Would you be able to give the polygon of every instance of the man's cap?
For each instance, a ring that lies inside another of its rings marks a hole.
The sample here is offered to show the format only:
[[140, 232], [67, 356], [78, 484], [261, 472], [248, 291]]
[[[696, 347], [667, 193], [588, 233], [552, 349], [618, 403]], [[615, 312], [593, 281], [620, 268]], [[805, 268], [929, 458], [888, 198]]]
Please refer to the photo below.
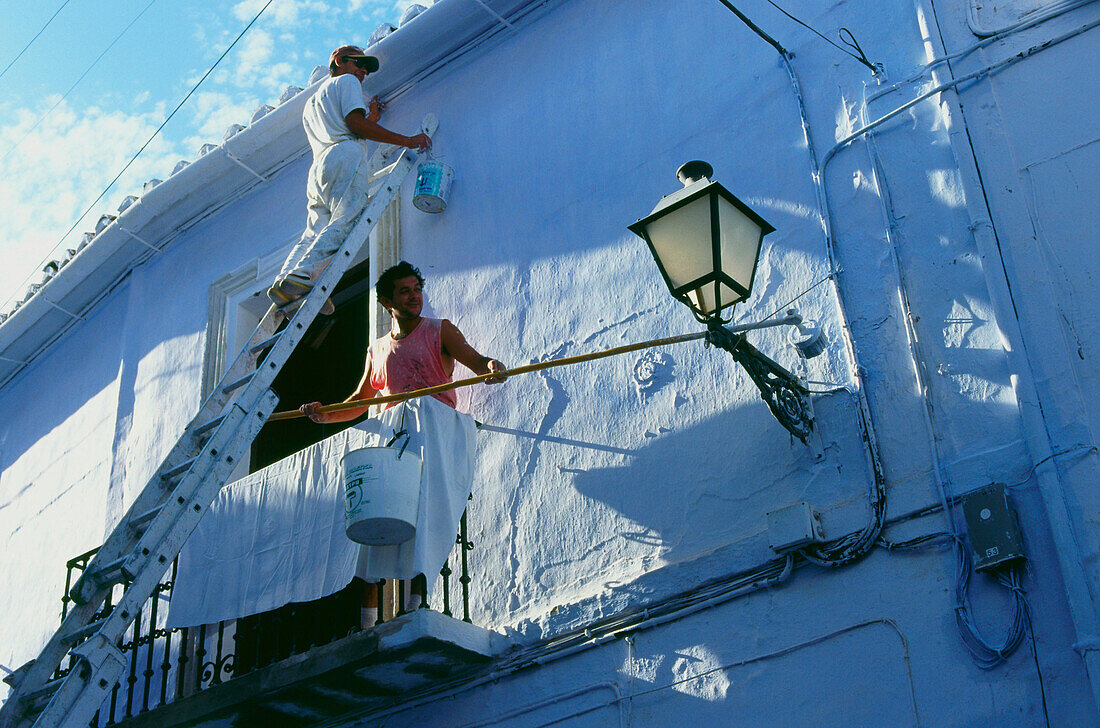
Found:
[[377, 71], [379, 67], [379, 62], [377, 58], [366, 54], [362, 48], [352, 45], [346, 45], [337, 48], [330, 54], [330, 65], [334, 63], [338, 63], [340, 58], [364, 59], [366, 62], [365, 70], [369, 73]]

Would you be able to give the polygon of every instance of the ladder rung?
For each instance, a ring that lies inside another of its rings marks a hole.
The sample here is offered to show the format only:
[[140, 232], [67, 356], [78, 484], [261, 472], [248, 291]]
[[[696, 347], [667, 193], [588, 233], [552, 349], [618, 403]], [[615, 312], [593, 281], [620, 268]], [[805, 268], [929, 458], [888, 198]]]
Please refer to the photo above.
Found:
[[159, 505], [132, 519], [128, 522], [131, 528], [138, 530], [150, 522], [164, 509], [167, 503]]
[[94, 634], [106, 623], [108, 618], [106, 617], [89, 623], [78, 629], [66, 634], [62, 637], [62, 641], [68, 644], [74, 644]]
[[221, 391], [226, 394], [230, 393], [235, 390], [248, 383], [255, 374], [255, 370], [224, 386]]
[[194, 433], [200, 436], [216, 429], [226, 417], [222, 414], [221, 416], [215, 417], [201, 425], [195, 428]]
[[170, 480], [178, 476], [187, 472], [198, 458], [197, 456], [187, 460], [171, 469], [162, 473], [161, 476], [162, 480]]
[[400, 160], [401, 159], [392, 163], [385, 167], [380, 169], [370, 176], [368, 182], [374, 182], [379, 180], [393, 172]]
[[60, 677], [45, 683], [38, 688], [20, 697], [21, 701], [26, 705], [28, 704], [32, 706], [46, 698], [51, 697], [61, 686], [66, 678]]
[[283, 332], [279, 332], [250, 347], [249, 352], [253, 354], [256, 354], [265, 350], [271, 346], [281, 337]]
[[93, 581], [104, 586], [110, 583], [115, 583], [127, 578], [132, 578], [133, 574], [127, 574], [122, 567], [129, 557], [123, 557], [111, 562], [91, 573], [88, 577]]

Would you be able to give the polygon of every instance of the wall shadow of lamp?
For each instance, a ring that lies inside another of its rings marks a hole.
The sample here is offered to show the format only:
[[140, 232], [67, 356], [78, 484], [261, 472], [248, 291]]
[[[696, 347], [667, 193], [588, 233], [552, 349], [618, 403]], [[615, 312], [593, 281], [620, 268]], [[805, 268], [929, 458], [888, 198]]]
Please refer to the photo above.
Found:
[[729, 353], [747, 372], [775, 417], [789, 432], [804, 443], [814, 427], [807, 389], [797, 377], [751, 345], [745, 338], [746, 331], [764, 326], [789, 325], [800, 326], [799, 351], [806, 357], [823, 351], [820, 333], [812, 323], [805, 323], [792, 310], [785, 319], [734, 327], [727, 326], [731, 319], [721, 315], [750, 296], [763, 237], [776, 229], [718, 183], [708, 179], [714, 173], [710, 163], [691, 160], [676, 171], [683, 188], [661, 199], [651, 213], [627, 228], [645, 240], [673, 297], [687, 306], [699, 322], [707, 326], [706, 341]]

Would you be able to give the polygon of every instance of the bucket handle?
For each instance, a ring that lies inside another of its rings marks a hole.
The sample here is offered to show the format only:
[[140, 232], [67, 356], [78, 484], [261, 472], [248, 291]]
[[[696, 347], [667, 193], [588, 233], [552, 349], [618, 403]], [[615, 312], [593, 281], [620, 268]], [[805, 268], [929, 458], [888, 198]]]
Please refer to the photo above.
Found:
[[387, 448], [391, 447], [399, 438], [404, 437], [405, 439], [403, 445], [402, 445], [398, 454], [397, 459], [400, 460], [406, 449], [410, 441], [410, 433], [405, 429], [393, 431], [393, 436], [386, 445]]

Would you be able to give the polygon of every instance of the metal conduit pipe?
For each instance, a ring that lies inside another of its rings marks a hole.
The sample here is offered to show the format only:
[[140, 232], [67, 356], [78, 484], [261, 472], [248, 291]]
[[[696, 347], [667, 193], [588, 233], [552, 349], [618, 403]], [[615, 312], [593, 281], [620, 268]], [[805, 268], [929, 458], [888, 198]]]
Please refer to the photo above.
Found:
[[870, 464], [874, 476], [869, 486], [869, 501], [872, 512], [864, 540], [866, 545], [862, 553], [868, 552], [881, 531], [885, 508], [885, 482], [873, 418], [867, 397], [867, 389], [856, 342], [852, 333], [834, 248], [830, 205], [810, 126], [801, 84], [795, 71], [790, 54], [784, 47], [750, 22], [726, 0], [719, 0], [776, 50], [788, 75], [799, 111], [801, 125], [811, 163], [811, 176], [818, 203], [818, 211], [830, 272], [833, 282], [832, 289], [836, 300], [843, 338], [852, 368], [852, 374], [858, 385], [854, 393], [865, 428]]
[[924, 77], [924, 74], [936, 66], [954, 60], [964, 58], [975, 51], [1047, 21], [1095, 0], [1073, 0], [1060, 6], [1055, 6], [1028, 19], [1019, 21], [1003, 28], [992, 35], [985, 36], [982, 40], [962, 50], [951, 53], [946, 53], [933, 59], [922, 66], [920, 71], [905, 79], [883, 87], [869, 97], [867, 101], [872, 101], [903, 86]]
[[[964, 124], [950, 133], [968, 137], [959, 141], [972, 150], [970, 155], [954, 155], [968, 188], [981, 191], [984, 205], [980, 210], [967, 204], [977, 245], [984, 259], [1001, 261], [1000, 271], [985, 268], [990, 294], [1001, 330], [1010, 344], [1007, 349], [1020, 416], [1036, 466], [1034, 470], [1055, 544], [1056, 557], [1076, 635], [1075, 650], [1082, 656], [1095, 703], [1100, 706], [1100, 628], [1082, 557], [1065, 498], [1065, 489], [1054, 462], [1057, 455], [1035, 385], [1035, 376], [1016, 310], [1006, 266], [971, 143]], [[1028, 49], [1027, 56], [1099, 26], [1100, 21], [1093, 21], [1043, 44]], [[957, 93], [946, 99], [952, 112], [965, 119]], [[929, 0], [932, 12], [928, 14], [942, 48], [943, 42], [933, 1]]]
[[856, 130], [835, 144], [822, 159], [820, 166], [822, 170], [838, 151], [863, 135], [920, 102], [949, 89], [955, 89], [959, 84], [988, 75], [995, 71], [1031, 56], [1041, 51], [1088, 31], [1100, 25], [1100, 18], [1040, 44], [1032, 46], [1024, 51], [978, 70], [941, 84], [896, 108], [875, 120]]
[[[1011, 345], [1007, 347], [1011, 368], [1018, 373], [1014, 380], [1016, 398], [1034, 459], [1042, 464], [1036, 470], [1055, 541], [1060, 571], [1066, 585], [1067, 601], [1078, 639], [1075, 647], [1083, 658], [1095, 701], [1100, 705], [1100, 658], [1097, 621], [1082, 562], [1053, 460], [1054, 454], [1033, 382], [1033, 372], [1026, 353], [1021, 357], [1023, 342], [1007, 279], [987, 273], [986, 277], [999, 321], [1006, 322]], [[949, 89], [956, 90], [961, 83], [983, 77], [1096, 27], [1100, 24], [1100, 20], [1094, 20], [1012, 56], [941, 84], [863, 126], [839, 141], [826, 154], [821, 163], [822, 185], [825, 167], [841, 149], [916, 104]], [[931, 426], [930, 404], [925, 383], [920, 376], [921, 367], [907, 299], [904, 292], [904, 278], [900, 278], [902, 302], [906, 318], [906, 330], [925, 405], [926, 426]], [[974, 220], [971, 213], [976, 242], [986, 259], [1001, 259], [1000, 249], [996, 241], [982, 240], [980, 231], [994, 233], [991, 219]], [[932, 445], [943, 507], [953, 531], [953, 522], [934, 437]], [[962, 160], [955, 154], [958, 165], [974, 188], [983, 189], [974, 159]], [[950, 102], [952, 111], [963, 116], [956, 96]], [[893, 252], [896, 272], [901, 275], [896, 248]], [[936, 30], [944, 53], [942, 37], [937, 24]], [[935, 22], [935, 8], [928, 16]], [[1022, 24], [1017, 32], [1032, 24]]]

